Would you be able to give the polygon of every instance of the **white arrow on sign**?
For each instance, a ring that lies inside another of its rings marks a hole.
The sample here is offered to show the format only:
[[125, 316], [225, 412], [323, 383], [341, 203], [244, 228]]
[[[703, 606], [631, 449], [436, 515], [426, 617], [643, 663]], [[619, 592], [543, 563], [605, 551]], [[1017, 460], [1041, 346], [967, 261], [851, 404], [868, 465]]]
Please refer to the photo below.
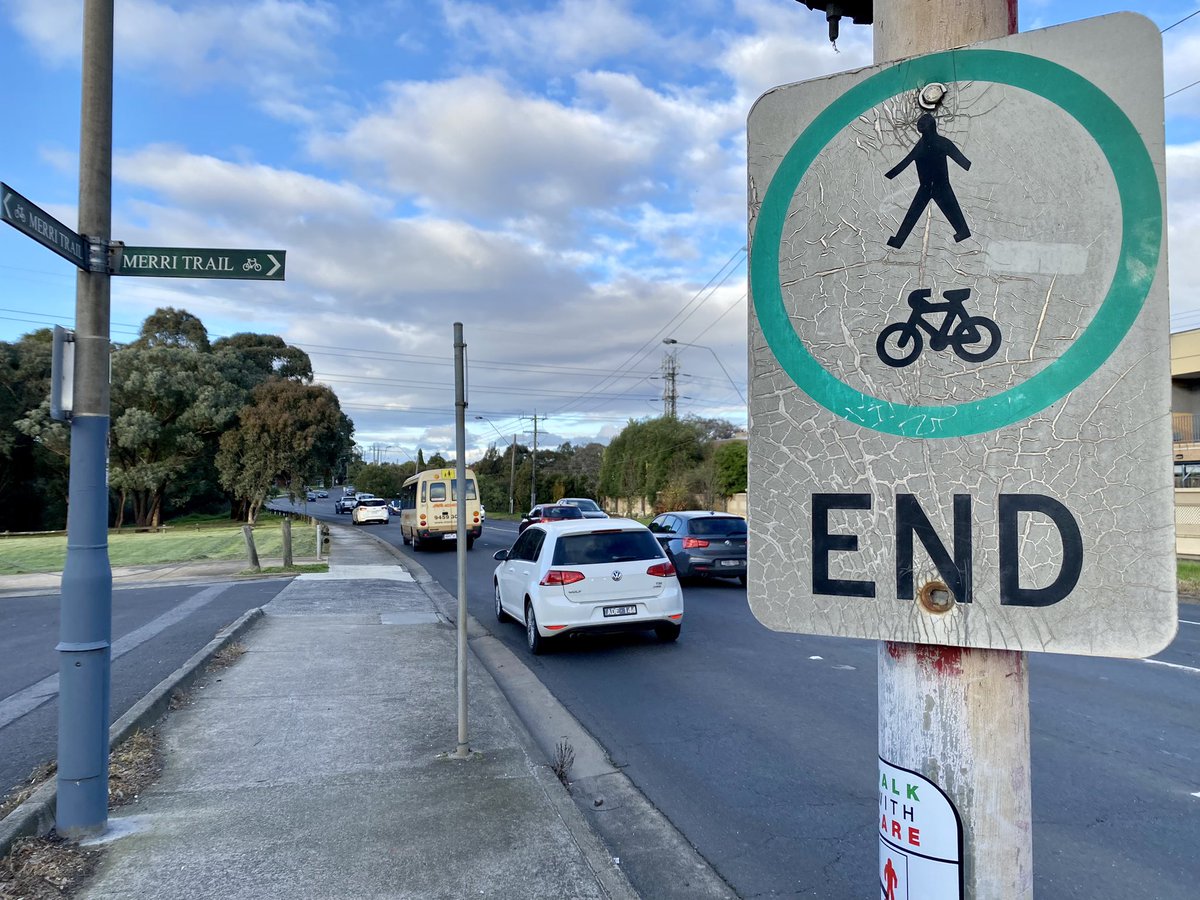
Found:
[[281, 267], [281, 263], [271, 254], [267, 254], [267, 257], [273, 265], [271, 269], [265, 273], [265, 277], [270, 277]]
[[11, 218], [13, 214], [9, 207], [9, 202], [12, 197], [13, 196], [11, 192], [6, 192], [3, 198], [3, 204], [4, 210], [7, 216]]

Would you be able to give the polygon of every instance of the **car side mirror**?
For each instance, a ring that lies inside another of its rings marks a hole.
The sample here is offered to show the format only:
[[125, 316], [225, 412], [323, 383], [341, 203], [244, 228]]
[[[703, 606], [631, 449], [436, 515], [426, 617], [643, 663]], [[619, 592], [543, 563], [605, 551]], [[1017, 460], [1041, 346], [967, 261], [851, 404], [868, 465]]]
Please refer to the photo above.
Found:
[[500, 561], [506, 561], [509, 557], [509, 550], [505, 549], [501, 549], [496, 551], [493, 555], [493, 559]]

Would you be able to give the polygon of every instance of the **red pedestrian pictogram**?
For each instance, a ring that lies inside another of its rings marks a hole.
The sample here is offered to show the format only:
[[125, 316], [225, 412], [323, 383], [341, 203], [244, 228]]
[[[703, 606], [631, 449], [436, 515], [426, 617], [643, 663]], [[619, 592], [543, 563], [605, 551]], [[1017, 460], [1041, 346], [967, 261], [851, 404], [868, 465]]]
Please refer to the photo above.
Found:
[[884, 871], [884, 900], [896, 900], [896, 888], [899, 883], [899, 878], [892, 863], [892, 859], [889, 856]]

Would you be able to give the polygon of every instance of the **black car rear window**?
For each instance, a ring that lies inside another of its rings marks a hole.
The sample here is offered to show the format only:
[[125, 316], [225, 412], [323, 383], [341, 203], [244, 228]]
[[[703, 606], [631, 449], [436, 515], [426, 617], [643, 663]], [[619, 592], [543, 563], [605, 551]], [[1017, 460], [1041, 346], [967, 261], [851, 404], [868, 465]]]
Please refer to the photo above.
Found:
[[690, 523], [689, 533], [698, 536], [720, 536], [743, 535], [747, 534], [747, 525], [745, 520], [737, 517], [709, 517], [693, 519]]
[[663, 554], [657, 540], [647, 531], [609, 531], [609, 532], [563, 535], [557, 542], [552, 562], [554, 566], [600, 564], [662, 558]]
[[582, 512], [578, 508], [567, 506], [558, 506], [554, 507], [548, 507], [543, 510], [542, 517], [548, 519], [566, 519], [571, 518], [576, 519], [583, 518]]

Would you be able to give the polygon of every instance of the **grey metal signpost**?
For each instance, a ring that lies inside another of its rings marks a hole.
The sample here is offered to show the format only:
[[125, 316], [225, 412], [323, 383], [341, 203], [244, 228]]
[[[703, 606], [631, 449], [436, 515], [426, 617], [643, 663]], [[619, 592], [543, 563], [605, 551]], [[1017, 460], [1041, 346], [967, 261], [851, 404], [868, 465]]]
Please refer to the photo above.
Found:
[[925, 55], [775, 90], [760, 98], [749, 118], [751, 263], [750, 604], [760, 620], [776, 630], [880, 639], [880, 886], [887, 896], [1030, 897], [1027, 650], [1131, 656], [1154, 654], [1171, 640], [1176, 625], [1164, 222], [1161, 41], [1149, 20], [1123, 14], [930, 54], [997, 31], [969, 32], [987, 16], [1003, 30], [1004, 2], [911, 2], [877, 5], [876, 47]]
[[[79, 267], [72, 353], [64, 352], [67, 335], [56, 333], [53, 415], [70, 421], [71, 433], [67, 551], [62, 583], [59, 653], [59, 721], [56, 826], [63, 837], [80, 838], [103, 831], [107, 823], [112, 580], [107, 543], [108, 507], [107, 457], [110, 405], [110, 274], [283, 281], [286, 253], [280, 250], [221, 250], [124, 246], [110, 241], [111, 207], [113, 0], [84, 0], [79, 209], [79, 233], [67, 227], [6, 184], [0, 183], [0, 219]], [[61, 384], [68, 359], [73, 362], [71, 390]]]

